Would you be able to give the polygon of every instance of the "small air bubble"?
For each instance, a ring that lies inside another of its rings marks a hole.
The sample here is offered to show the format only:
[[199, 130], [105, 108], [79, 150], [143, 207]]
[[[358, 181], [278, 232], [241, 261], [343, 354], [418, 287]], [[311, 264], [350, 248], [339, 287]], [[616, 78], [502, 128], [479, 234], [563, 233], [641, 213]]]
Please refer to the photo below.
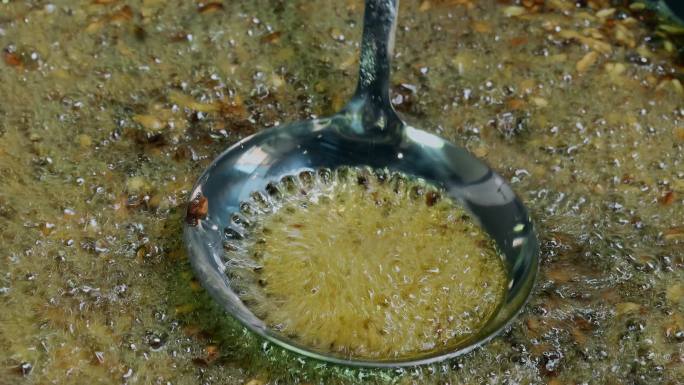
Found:
[[333, 175], [331, 170], [327, 168], [322, 168], [317, 171], [318, 176], [321, 182], [325, 184], [329, 184], [332, 180]]
[[237, 231], [231, 228], [228, 227], [224, 229], [224, 233], [227, 238], [230, 239], [239, 240], [244, 239], [244, 235], [243, 235]]
[[313, 187], [314, 181], [314, 174], [312, 171], [306, 170], [308, 171], [304, 171], [300, 172], [298, 176], [300, 181], [305, 188], [309, 188]]
[[239, 214], [236, 213], [231, 216], [231, 220], [234, 224], [245, 227], [250, 227], [251, 223], [244, 217]]
[[277, 185], [272, 182], [271, 182], [266, 185], [265, 189], [268, 194], [273, 197], [279, 197], [282, 195]]
[[270, 205], [265, 195], [258, 191], [257, 191], [250, 193], [250, 197], [255, 204], [259, 207], [263, 209], [269, 208], [271, 206]]

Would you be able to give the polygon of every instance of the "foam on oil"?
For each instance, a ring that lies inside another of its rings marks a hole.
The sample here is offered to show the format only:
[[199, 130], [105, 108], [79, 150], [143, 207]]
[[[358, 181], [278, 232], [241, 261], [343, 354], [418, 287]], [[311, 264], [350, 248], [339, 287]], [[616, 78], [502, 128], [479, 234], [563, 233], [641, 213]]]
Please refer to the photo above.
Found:
[[400, 174], [360, 169], [342, 169], [335, 172], [327, 170], [286, 178], [281, 183], [267, 187], [268, 195], [253, 195], [252, 201], [243, 206], [242, 226], [249, 224], [250, 234], [240, 241], [230, 234], [227, 247], [235, 267], [230, 270], [232, 281], [245, 303], [270, 326], [301, 343], [319, 350], [361, 358], [394, 358], [441, 349], [471, 336], [492, 316], [503, 297], [506, 275], [503, 263], [492, 242], [464, 210], [434, 187]]

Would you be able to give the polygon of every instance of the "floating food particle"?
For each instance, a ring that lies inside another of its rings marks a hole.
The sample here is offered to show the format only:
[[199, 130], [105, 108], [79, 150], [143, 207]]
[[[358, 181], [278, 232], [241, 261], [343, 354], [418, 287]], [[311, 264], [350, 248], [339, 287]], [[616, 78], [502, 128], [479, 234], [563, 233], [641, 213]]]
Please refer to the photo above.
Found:
[[664, 233], [664, 238], [667, 240], [684, 240], [684, 226], [676, 226], [666, 230]]
[[3, 59], [6, 64], [12, 67], [20, 68], [22, 66], [22, 62], [20, 57], [16, 53], [8, 51], [9, 50], [4, 50], [3, 53]]
[[510, 39], [510, 45], [513, 47], [517, 47], [526, 44], [528, 41], [529, 40], [525, 37], [517, 37]]
[[263, 43], [270, 44], [277, 43], [280, 39], [282, 35], [282, 31], [275, 31], [261, 37], [260, 41]]
[[220, 356], [219, 353], [220, 353], [219, 348], [217, 345], [209, 345], [204, 349], [205, 351], [205, 360], [209, 363], [210, 363], [216, 360]]
[[576, 70], [579, 72], [586, 72], [589, 68], [595, 64], [598, 58], [599, 57], [597, 52], [593, 51], [592, 51], [588, 53], [583, 57], [576, 63]]
[[199, 13], [203, 14], [207, 14], [216, 12], [222, 10], [224, 8], [222, 3], [216, 2], [209, 2], [211, 3], [204, 4], [199, 6], [198, 9]]
[[125, 5], [120, 9], [112, 14], [111, 14], [109, 18], [111, 22], [116, 22], [127, 21], [133, 18], [133, 11], [131, 7], [127, 5]]
[[472, 26], [473, 30], [479, 33], [490, 33], [492, 32], [492, 28], [490, 24], [486, 22], [482, 21], [476, 21], [472, 23]]
[[425, 195], [426, 201], [426, 205], [430, 207], [437, 203], [441, 197], [441, 196], [438, 192], [434, 191], [430, 191]]
[[208, 199], [202, 195], [194, 199], [190, 202], [187, 210], [186, 221], [189, 225], [196, 226], [199, 220], [205, 219], [208, 212]]
[[222, 108], [218, 102], [204, 103], [198, 102], [192, 97], [172, 90], [169, 94], [169, 100], [174, 103], [182, 107], [201, 112], [215, 112], [220, 110]]
[[658, 200], [660, 204], [664, 206], [671, 205], [674, 201], [676, 197], [674, 192], [670, 190], [664, 193]]

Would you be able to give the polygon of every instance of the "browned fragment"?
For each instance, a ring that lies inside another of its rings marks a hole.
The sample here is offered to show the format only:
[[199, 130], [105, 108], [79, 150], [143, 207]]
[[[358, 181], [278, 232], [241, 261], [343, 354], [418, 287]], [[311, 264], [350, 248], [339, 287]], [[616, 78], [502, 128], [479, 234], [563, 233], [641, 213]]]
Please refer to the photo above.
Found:
[[208, 211], [208, 199], [202, 195], [201, 195], [196, 198], [192, 200], [189, 204], [187, 209], [186, 222], [187, 223], [193, 226], [197, 226], [199, 220], [206, 218]]
[[214, 361], [218, 358], [219, 358], [219, 350], [218, 346], [214, 345], [208, 345], [205, 349], [205, 350], [206, 355], [205, 360], [208, 364]]
[[674, 191], [670, 190], [664, 193], [658, 200], [661, 205], [665, 206], [669, 205], [673, 203], [676, 197]]
[[576, 327], [572, 327], [571, 329], [571, 333], [574, 340], [580, 347], [584, 347], [586, 345], [588, 338], [586, 335], [580, 328]]
[[551, 280], [557, 283], [565, 283], [570, 282], [573, 278], [573, 272], [567, 269], [567, 266], [563, 265], [558, 266], [554, 265], [554, 267], [547, 269], [545, 272], [546, 277]]
[[479, 33], [491, 33], [492, 31], [492, 27], [489, 23], [482, 21], [475, 21], [471, 23], [471, 28], [475, 31]]
[[532, 316], [526, 320], [526, 325], [529, 330], [533, 332], [537, 331], [540, 327], [540, 322], [538, 318]]
[[523, 99], [518, 98], [514, 98], [507, 101], [507, 106], [511, 109], [516, 110], [520, 110], [524, 108], [526, 103]]
[[133, 18], [133, 11], [131, 7], [127, 5], [125, 5], [111, 15], [110, 16], [110, 21], [115, 22], [123, 21], [127, 21]]
[[4, 50], [3, 53], [3, 59], [5, 63], [9, 66], [17, 68], [21, 68], [22, 67], [22, 63], [21, 58], [17, 54], [13, 52], [9, 52], [8, 50]]
[[517, 37], [510, 39], [510, 45], [513, 47], [517, 47], [523, 45], [525, 45], [528, 41], [529, 40], [525, 37]]
[[574, 317], [573, 316], [573, 321], [578, 329], [582, 331], [589, 331], [593, 330], [594, 326], [586, 319], [582, 317], [578, 316]]
[[522, 0], [522, 5], [527, 8], [530, 9], [534, 9], [534, 8], [539, 6], [543, 6], [545, 2], [544, 0]]
[[183, 327], [183, 334], [188, 337], [196, 337], [201, 336], [202, 332], [203, 332], [201, 327], [199, 325], [195, 324], [188, 324]]
[[188, 146], [186, 145], [182, 145], [177, 148], [174, 152], [172, 156], [172, 158], [176, 161], [184, 161], [192, 158], [193, 157], [193, 153], [192, 149]]
[[248, 111], [240, 97], [236, 96], [232, 101], [221, 101], [219, 110], [221, 114], [224, 118], [231, 119], [232, 121], [237, 120], [246, 120], [248, 117]]
[[260, 41], [263, 43], [268, 44], [277, 43], [280, 39], [282, 35], [282, 31], [275, 31], [273, 32], [265, 35], [261, 37]]
[[184, 42], [188, 41], [188, 34], [185, 32], [181, 31], [173, 33], [170, 37], [170, 41], [173, 42]]
[[426, 194], [425, 198], [426, 204], [429, 207], [433, 206], [434, 204], [438, 202], [441, 197], [441, 196], [438, 192], [434, 191], [430, 191]]
[[198, 8], [198, 12], [204, 14], [212, 13], [221, 10], [223, 10], [223, 4], [219, 2], [210, 2], [205, 4], [201, 4]]
[[199, 357], [197, 358], [193, 358], [192, 361], [194, 365], [205, 368], [208, 367], [208, 362], [203, 358], [199, 358]]
[[668, 229], [664, 231], [664, 236], [666, 240], [675, 240], [684, 239], [684, 226], [676, 226]]
[[678, 140], [684, 141], [684, 127], [677, 127], [679, 128], [675, 128], [674, 133], [675, 134], [675, 138]]

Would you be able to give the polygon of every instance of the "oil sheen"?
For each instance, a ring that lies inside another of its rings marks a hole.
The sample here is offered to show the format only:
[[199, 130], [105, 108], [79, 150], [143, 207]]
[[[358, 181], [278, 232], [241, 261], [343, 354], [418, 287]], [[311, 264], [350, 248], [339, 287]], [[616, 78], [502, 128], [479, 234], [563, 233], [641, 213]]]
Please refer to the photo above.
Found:
[[502, 299], [506, 278], [503, 263], [493, 243], [463, 209], [432, 186], [400, 174], [359, 169], [343, 169], [336, 172], [305, 173], [268, 187], [269, 195], [256, 195], [246, 211], [252, 213], [251, 234], [232, 248], [236, 254], [247, 253], [241, 258], [252, 261], [249, 268], [236, 268], [231, 273], [244, 302], [268, 325], [300, 343], [318, 350], [362, 358], [394, 358], [440, 350], [471, 336], [494, 313]]

